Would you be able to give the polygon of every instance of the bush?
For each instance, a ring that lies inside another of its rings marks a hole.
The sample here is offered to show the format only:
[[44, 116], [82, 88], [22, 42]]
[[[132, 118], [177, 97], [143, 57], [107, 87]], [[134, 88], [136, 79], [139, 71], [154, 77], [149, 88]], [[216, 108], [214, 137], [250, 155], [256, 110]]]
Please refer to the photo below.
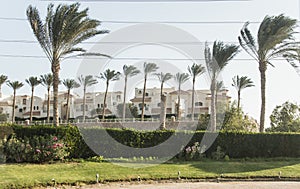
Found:
[[[193, 149], [190, 154], [183, 151], [176, 156], [182, 159], [198, 159], [203, 156], [212, 157], [213, 152], [216, 152], [218, 146], [223, 150], [220, 150], [231, 158], [248, 158], [289, 157], [300, 157], [300, 134], [282, 133], [256, 133], [234, 132], [206, 133], [204, 131], [190, 132], [164, 130], [166, 131], [139, 131], [124, 129], [106, 129], [95, 127], [86, 128], [83, 130], [87, 135], [82, 136], [77, 127], [73, 126], [62, 126], [58, 127], [50, 126], [13, 126], [15, 137], [18, 141], [25, 141], [26, 138], [31, 138], [35, 136], [45, 136], [49, 135], [56, 136], [64, 141], [68, 148], [69, 155], [68, 158], [87, 158], [97, 156], [103, 156], [106, 158], [117, 158], [121, 157], [128, 158], [144, 156], [142, 157], [148, 157], [152, 156], [159, 157], [163, 156], [167, 158], [170, 153], [183, 139], [190, 135], [193, 135], [190, 141], [187, 145], [181, 148], [185, 151], [189, 146], [191, 149], [195, 148], [207, 148], [206, 152], [198, 158], [199, 153], [194, 153]], [[152, 152], [152, 154], [131, 154], [123, 149], [121, 144], [131, 147], [138, 148], [146, 148], [160, 144], [169, 139], [174, 134], [173, 140], [177, 142], [167, 144], [165, 152]], [[119, 144], [109, 144], [105, 139], [101, 138], [101, 144], [97, 139], [106, 131], [110, 136], [119, 142]], [[211, 146], [202, 141], [205, 133], [207, 139], [217, 137]], [[95, 148], [100, 149], [98, 154], [89, 148], [85, 141], [92, 142]], [[114, 157], [110, 157], [111, 151], [116, 152]]]
[[19, 163], [24, 162], [37, 163], [41, 163], [53, 161], [58, 160], [62, 160], [68, 155], [68, 151], [66, 146], [61, 139], [60, 141], [56, 136], [46, 135], [48, 136], [34, 136], [30, 138], [21, 139], [17, 139], [15, 135], [12, 135], [9, 140], [4, 143], [4, 153], [6, 157], [6, 162], [15, 162]]

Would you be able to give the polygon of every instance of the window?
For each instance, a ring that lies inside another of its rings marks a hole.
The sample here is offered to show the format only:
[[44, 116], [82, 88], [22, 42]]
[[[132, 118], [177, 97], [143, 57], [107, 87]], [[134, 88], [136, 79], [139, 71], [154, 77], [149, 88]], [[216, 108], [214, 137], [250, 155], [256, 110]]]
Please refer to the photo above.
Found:
[[203, 103], [201, 102], [197, 102], [196, 101], [195, 106], [203, 106]]
[[142, 91], [140, 90], [139, 89], [138, 94], [142, 94]]
[[23, 99], [23, 105], [26, 105], [26, 99]]
[[33, 110], [36, 110], [36, 107], [34, 105]]
[[117, 95], [116, 99], [117, 97], [117, 101], [120, 101], [121, 99], [121, 95]]
[[138, 104], [139, 110], [142, 110], [142, 103], [140, 103]]
[[23, 111], [22, 107], [21, 109], [20, 107], [19, 112], [22, 113]]
[[100, 108], [100, 104], [97, 104], [97, 108]]
[[38, 107], [37, 105], [36, 110], [39, 110], [39, 106]]
[[102, 109], [104, 107], [102, 103], [101, 106]]
[[159, 103], [158, 102], [157, 107], [161, 107], [161, 103]]
[[23, 107], [23, 111], [25, 112], [26, 111], [26, 107]]
[[146, 91], [145, 96], [149, 96], [149, 92], [148, 94]]

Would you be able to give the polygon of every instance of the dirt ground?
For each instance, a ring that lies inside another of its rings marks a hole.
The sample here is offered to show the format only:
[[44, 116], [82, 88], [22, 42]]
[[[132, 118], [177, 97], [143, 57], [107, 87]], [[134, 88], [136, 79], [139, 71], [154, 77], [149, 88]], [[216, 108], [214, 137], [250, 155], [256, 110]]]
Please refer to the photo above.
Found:
[[300, 182], [224, 182], [220, 183], [212, 182], [208, 182], [186, 183], [151, 183], [147, 184], [141, 183], [129, 183], [123, 182], [125, 183], [117, 183], [103, 184], [91, 185], [78, 187], [66, 187], [64, 188], [71, 189], [78, 189], [76, 188], [85, 189], [203, 189], [229, 189], [227, 188], [234, 189], [296, 189], [300, 188]]

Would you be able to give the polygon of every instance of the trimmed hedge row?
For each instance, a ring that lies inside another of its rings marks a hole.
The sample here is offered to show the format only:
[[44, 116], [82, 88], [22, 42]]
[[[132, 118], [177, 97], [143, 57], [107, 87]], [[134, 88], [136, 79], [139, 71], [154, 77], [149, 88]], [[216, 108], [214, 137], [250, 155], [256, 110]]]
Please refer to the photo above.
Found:
[[[191, 138], [186, 146], [193, 146], [196, 142], [209, 146], [205, 142], [201, 143], [204, 136], [209, 140], [216, 137], [211, 147], [207, 148], [206, 154], [209, 158], [219, 145], [224, 153], [232, 158], [248, 158], [288, 157], [300, 157], [300, 134], [282, 133], [247, 133], [233, 132], [207, 133], [201, 131], [197, 132], [171, 131], [150, 131], [152, 132], [118, 129], [88, 128], [84, 129], [80, 127], [81, 133], [78, 128], [73, 126], [60, 127], [44, 126], [33, 126], [29, 127], [17, 126], [12, 126], [13, 130], [17, 137], [21, 138], [30, 137], [48, 134], [63, 138], [70, 148], [70, 158], [85, 158], [95, 156], [94, 150], [105, 157], [113, 156], [114, 157], [130, 157], [142, 155], [143, 156], [169, 156], [175, 148], [178, 148], [178, 144], [183, 144], [186, 138]], [[144, 150], [151, 149], [150, 147], [156, 146], [160, 143], [164, 151], [157, 151], [155, 148], [147, 154]], [[141, 153], [128, 151], [128, 148], [121, 145], [142, 149]], [[110, 142], [113, 137], [117, 142]], [[169, 139], [173, 142], [163, 142]], [[89, 146], [93, 149], [92, 151]]]

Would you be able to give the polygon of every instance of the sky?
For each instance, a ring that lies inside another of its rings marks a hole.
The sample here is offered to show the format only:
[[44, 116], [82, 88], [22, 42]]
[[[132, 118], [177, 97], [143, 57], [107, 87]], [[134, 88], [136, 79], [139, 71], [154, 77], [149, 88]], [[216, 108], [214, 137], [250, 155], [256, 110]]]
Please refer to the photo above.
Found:
[[[158, 3], [150, 2], [130, 3], [113, 2], [81, 1], [81, 8], [88, 7], [90, 17], [102, 21], [100, 29], [110, 30], [110, 33], [92, 38], [82, 46], [89, 50], [100, 51], [106, 53], [114, 51], [113, 56], [117, 58], [103, 64], [104, 60], [96, 59], [68, 59], [62, 62], [60, 75], [62, 79], [67, 78], [75, 78], [78, 74], [90, 72], [98, 76], [100, 72], [107, 68], [115, 69], [121, 71], [123, 64], [132, 64], [140, 67], [145, 60], [152, 60], [159, 64], [161, 72], [187, 72], [186, 68], [193, 63], [181, 49], [184, 45], [175, 47], [173, 43], [166, 46], [159, 43], [141, 44], [134, 46], [127, 44], [121, 46], [118, 42], [133, 39], [155, 39], [159, 36], [170, 41], [178, 36], [170, 32], [170, 36], [162, 36], [156, 31], [138, 29], [143, 24], [152, 24], [163, 23], [161, 34], [167, 31], [177, 31], [185, 35], [173, 40], [181, 42], [194, 41], [202, 42], [198, 44], [199, 58], [203, 57], [202, 51], [204, 42], [212, 42], [216, 40], [237, 44], [237, 39], [240, 30], [246, 21], [250, 21], [249, 29], [256, 35], [259, 24], [266, 15], [278, 15], [282, 13], [292, 18], [299, 19], [299, 0], [251, 0], [253, 1], [203, 2], [164, 2]], [[19, 80], [25, 82], [25, 79], [31, 76], [37, 76], [50, 72], [50, 65], [36, 40], [26, 19], [26, 9], [30, 5], [36, 6], [44, 19], [47, 6], [51, 1], [26, 0], [4, 0], [0, 9], [0, 21], [1, 25], [0, 40], [0, 63], [1, 69], [0, 73], [8, 76], [10, 80]], [[258, 64], [241, 49], [235, 60], [231, 61], [222, 73], [222, 79], [233, 100], [237, 98], [236, 90], [231, 85], [234, 75], [247, 76], [253, 80], [255, 87], [246, 89], [242, 93], [242, 105], [244, 112], [258, 120], [260, 113], [260, 82]], [[267, 74], [267, 90], [266, 123], [269, 124], [269, 116], [276, 105], [280, 105], [286, 101], [300, 103], [300, 91], [298, 87], [300, 78], [295, 69], [283, 60], [273, 60], [274, 67], [268, 67]], [[197, 89], [208, 89], [209, 83], [208, 75], [205, 74], [197, 79]], [[135, 87], [142, 87], [142, 79], [138, 76], [131, 85], [129, 91], [133, 91]], [[23, 88], [19, 90], [17, 94], [30, 94], [30, 88], [26, 83]], [[43, 96], [46, 92], [44, 87], [40, 86], [36, 88], [36, 95]], [[12, 90], [4, 84], [2, 91], [4, 95], [12, 95]], [[101, 82], [91, 90], [98, 91], [104, 91], [104, 82]], [[112, 85], [110, 90], [121, 89], [121, 81]], [[103, 46], [95, 44], [102, 41], [116, 42], [116, 44], [108, 43]], [[148, 85], [159, 87], [158, 82], [153, 79]], [[187, 83], [184, 89], [189, 89], [191, 83]], [[56, 5], [65, 1], [52, 1]], [[167, 86], [171, 86], [175, 83], [169, 82]], [[63, 85], [59, 89], [64, 90]]]

